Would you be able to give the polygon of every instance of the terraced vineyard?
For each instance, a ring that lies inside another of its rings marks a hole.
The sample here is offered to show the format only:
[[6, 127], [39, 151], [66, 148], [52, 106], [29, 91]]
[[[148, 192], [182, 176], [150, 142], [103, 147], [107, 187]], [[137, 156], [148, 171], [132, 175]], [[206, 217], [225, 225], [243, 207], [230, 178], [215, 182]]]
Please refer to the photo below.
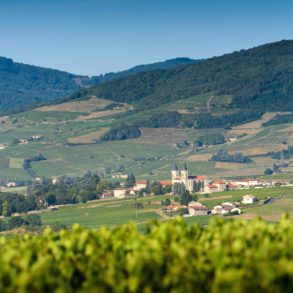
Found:
[[[211, 177], [223, 177], [260, 175], [278, 161], [267, 156], [268, 152], [281, 150], [293, 144], [292, 128], [290, 124], [285, 124], [270, 126], [264, 128], [261, 124], [271, 119], [277, 113], [267, 113], [261, 120], [235, 127], [230, 130], [224, 129], [158, 128], [141, 128], [142, 134], [141, 138], [122, 141], [95, 143], [112, 125], [132, 122], [168, 110], [175, 110], [183, 112], [210, 111], [216, 115], [225, 111], [225, 107], [230, 101], [230, 97], [226, 96], [219, 97], [206, 94], [160, 106], [150, 111], [128, 113], [129, 106], [125, 104], [116, 106], [118, 110], [108, 110], [109, 105], [113, 105], [112, 101], [97, 99], [93, 97], [77, 101], [42, 108], [8, 117], [1, 117], [0, 144], [8, 144], [7, 148], [0, 150], [0, 180], [25, 180], [31, 178], [22, 168], [22, 162], [26, 159], [41, 153], [47, 160], [30, 163], [37, 176], [50, 177], [64, 175], [80, 175], [89, 170], [105, 173], [106, 169], [111, 171], [106, 176], [118, 172], [123, 167], [125, 173], [134, 172], [138, 178], [161, 179], [169, 179], [170, 173], [170, 166], [176, 161], [180, 163], [187, 162], [191, 172], [195, 174], [204, 174]], [[197, 151], [193, 144], [199, 137], [208, 133], [221, 133], [227, 137], [236, 136], [240, 137], [234, 143], [228, 142], [222, 145], [213, 146]], [[210, 161], [211, 155], [221, 149], [225, 149], [232, 153], [239, 152], [252, 158], [254, 164], [221, 163]], [[25, 139], [33, 135], [39, 135], [44, 138], [39, 141], [23, 145], [11, 143], [16, 139]], [[290, 160], [284, 160], [288, 165], [284, 172], [293, 172], [293, 167]], [[287, 145], [282, 144], [285, 140]]]

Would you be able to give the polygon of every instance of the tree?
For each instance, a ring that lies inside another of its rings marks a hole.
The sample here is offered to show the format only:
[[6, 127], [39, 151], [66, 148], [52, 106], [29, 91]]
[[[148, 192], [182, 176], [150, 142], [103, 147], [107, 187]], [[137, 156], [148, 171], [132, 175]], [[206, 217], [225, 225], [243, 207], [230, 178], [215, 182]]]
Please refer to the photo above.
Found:
[[165, 199], [161, 201], [161, 204], [165, 206], [167, 206], [171, 204], [171, 200], [167, 198], [165, 198]]
[[2, 205], [2, 216], [6, 217], [10, 215], [10, 213], [9, 204], [7, 200], [5, 200]]
[[24, 220], [24, 224], [30, 226], [35, 226], [33, 227], [40, 226], [42, 225], [41, 217], [38, 215], [28, 215]]
[[147, 192], [152, 194], [157, 195], [163, 194], [162, 185], [161, 186], [160, 182], [155, 181], [150, 183], [149, 183], [147, 187]]
[[180, 204], [187, 206], [189, 202], [193, 201], [193, 197], [191, 195], [189, 191], [185, 191], [180, 197]]
[[97, 184], [96, 189], [97, 194], [100, 195], [106, 190], [109, 188], [111, 188], [112, 185], [110, 181], [108, 180], [104, 180], [106, 179], [102, 180]]
[[184, 184], [182, 183], [175, 183], [173, 186], [173, 191], [175, 195], [181, 195], [185, 193], [186, 192], [186, 188]]
[[129, 175], [128, 176], [126, 180], [125, 185], [126, 188], [130, 188], [134, 186], [136, 181], [135, 177], [133, 173], [132, 173]]
[[265, 175], [272, 175], [273, 174], [273, 170], [269, 168], [267, 168], [264, 172]]
[[53, 194], [49, 194], [47, 197], [47, 202], [49, 206], [57, 204], [56, 203], [56, 196]]

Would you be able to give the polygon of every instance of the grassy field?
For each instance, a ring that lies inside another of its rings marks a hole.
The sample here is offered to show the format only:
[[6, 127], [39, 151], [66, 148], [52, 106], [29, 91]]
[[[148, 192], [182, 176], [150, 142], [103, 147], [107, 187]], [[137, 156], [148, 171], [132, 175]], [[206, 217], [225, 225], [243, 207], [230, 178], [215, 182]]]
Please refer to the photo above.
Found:
[[[78, 223], [84, 226], [95, 228], [99, 227], [103, 225], [110, 227], [114, 227], [131, 221], [135, 222], [143, 228], [148, 221], [156, 220], [160, 221], [173, 219], [163, 214], [161, 210], [162, 208], [161, 202], [166, 196], [154, 196], [150, 197], [141, 198], [137, 200], [143, 203], [144, 207], [138, 210], [135, 209], [135, 200], [131, 198], [93, 201], [86, 204], [73, 205], [61, 208], [55, 211], [41, 213], [42, 220], [44, 224], [53, 224], [57, 222], [64, 224], [69, 227], [74, 223]], [[209, 198], [199, 197], [199, 201], [207, 206], [211, 209], [216, 205], [226, 201], [233, 202], [240, 201], [243, 195], [248, 194], [252, 194], [256, 195], [258, 199], [263, 199], [268, 197], [275, 198], [273, 197], [285, 196], [284, 198], [266, 206], [258, 206], [243, 209], [244, 214], [238, 217], [251, 218], [260, 215], [269, 220], [280, 218], [281, 214], [286, 213], [293, 215], [293, 188], [278, 187], [276, 188], [262, 189], [244, 190], [216, 193]], [[187, 223], [197, 223], [201, 225], [206, 225], [212, 216], [198, 216], [186, 218]], [[172, 200], [173, 196], [168, 196]], [[272, 218], [267, 218], [268, 215]]]
[[[86, 100], [78, 101], [45, 107], [11, 116], [1, 118], [0, 143], [9, 144], [8, 148], [0, 151], [0, 180], [25, 180], [30, 178], [22, 169], [22, 161], [40, 153], [47, 157], [46, 161], [31, 163], [32, 167], [38, 176], [52, 177], [62, 175], [79, 175], [91, 170], [103, 173], [110, 168], [112, 174], [116, 174], [122, 165], [125, 169], [125, 173], [134, 172], [137, 178], [156, 179], [170, 179], [170, 167], [176, 162], [180, 164], [186, 163], [192, 174], [203, 174], [213, 178], [241, 176], [263, 175], [263, 171], [279, 161], [266, 157], [253, 157], [255, 155], [264, 155], [270, 151], [277, 151], [284, 148], [283, 141], [288, 141], [288, 144], [292, 143], [292, 132], [286, 124], [262, 128], [261, 123], [271, 117], [275, 113], [269, 113], [264, 116], [264, 120], [242, 125], [231, 130], [219, 129], [206, 130], [161, 128], [157, 129], [141, 128], [142, 136], [137, 139], [115, 142], [109, 142], [98, 144], [94, 142], [101, 134], [115, 123], [132, 122], [138, 119], [143, 119], [161, 111], [176, 110], [186, 113], [209, 112], [217, 114], [225, 112], [225, 107], [232, 99], [228, 96], [213, 96], [213, 94], [204, 94], [161, 106], [151, 110], [127, 115], [115, 113], [104, 109], [111, 101], [90, 98]], [[196, 152], [193, 146], [194, 141], [206, 133], [221, 133], [227, 136], [232, 135], [233, 131], [237, 131], [237, 135], [248, 134], [234, 143], [227, 143]], [[223, 148], [232, 153], [241, 152], [252, 157], [254, 163], [238, 165], [227, 163], [217, 163], [209, 161], [212, 154]], [[44, 139], [40, 142], [33, 142], [26, 145], [11, 145], [13, 139], [27, 138], [33, 135], [42, 135]], [[178, 147], [183, 141], [187, 141], [189, 145]], [[106, 115], [102, 117], [94, 117], [96, 113]], [[293, 173], [288, 175], [288, 179], [293, 179]], [[288, 173], [293, 167], [287, 167]], [[75, 145], [68, 145], [69, 141]], [[88, 118], [83, 120], [80, 116]]]

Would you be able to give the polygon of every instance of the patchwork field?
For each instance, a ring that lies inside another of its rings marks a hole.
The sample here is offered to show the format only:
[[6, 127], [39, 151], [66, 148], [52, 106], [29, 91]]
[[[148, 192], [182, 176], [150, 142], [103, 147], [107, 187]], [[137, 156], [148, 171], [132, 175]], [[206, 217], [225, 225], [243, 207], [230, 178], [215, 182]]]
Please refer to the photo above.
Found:
[[[26, 180], [31, 178], [22, 168], [23, 160], [41, 154], [46, 157], [46, 161], [32, 162], [31, 166], [37, 176], [50, 177], [64, 175], [80, 175], [89, 170], [97, 171], [107, 177], [122, 171], [125, 173], [134, 172], [137, 178], [145, 179], [170, 179], [170, 167], [176, 162], [180, 164], [186, 163], [192, 174], [202, 174], [212, 177], [226, 177], [262, 175], [266, 168], [270, 168], [279, 161], [267, 156], [267, 152], [278, 151], [293, 143], [292, 130], [288, 124], [273, 126], [262, 128], [260, 124], [272, 118], [276, 113], [266, 113], [261, 120], [235, 127], [231, 130], [219, 129], [200, 130], [191, 128], [141, 128], [142, 135], [139, 139], [101, 143], [94, 142], [114, 124], [133, 122], [134, 120], [149, 117], [155, 113], [171, 110], [210, 112], [217, 114], [224, 112], [226, 106], [232, 99], [228, 96], [214, 96], [210, 93], [163, 105], [151, 110], [127, 115], [115, 112], [124, 112], [130, 109], [128, 105], [121, 104], [110, 109], [106, 108], [112, 105], [112, 101], [89, 97], [88, 99], [44, 107], [8, 117], [0, 117], [2, 127], [0, 131], [0, 144], [7, 144], [8, 148], [0, 150], [0, 180]], [[229, 142], [222, 145], [210, 146], [205, 149], [197, 150], [194, 143], [199, 137], [208, 134], [221, 133], [226, 137], [231, 135], [235, 131], [240, 131], [239, 134], [247, 133], [233, 143]], [[211, 156], [221, 149], [225, 149], [230, 153], [240, 152], [247, 156], [252, 156], [253, 164], [218, 163], [210, 161]], [[43, 137], [40, 141], [22, 145], [11, 143], [16, 139], [27, 139], [33, 135], [39, 135]], [[284, 171], [289, 172], [293, 166], [288, 166]], [[248, 133], [252, 128], [258, 132]], [[284, 140], [289, 143], [284, 146]]]

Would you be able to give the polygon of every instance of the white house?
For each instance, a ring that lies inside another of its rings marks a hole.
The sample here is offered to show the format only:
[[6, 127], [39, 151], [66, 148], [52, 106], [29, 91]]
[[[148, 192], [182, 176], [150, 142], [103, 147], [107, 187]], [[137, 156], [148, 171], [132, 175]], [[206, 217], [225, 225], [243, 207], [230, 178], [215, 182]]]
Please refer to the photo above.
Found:
[[123, 198], [125, 197], [127, 193], [127, 189], [123, 188], [116, 188], [115, 190], [114, 188], [113, 194], [114, 192], [114, 197], [117, 198]]
[[212, 214], [220, 214], [224, 215], [230, 212], [233, 213], [235, 212], [239, 214], [241, 213], [241, 210], [238, 208], [233, 204], [229, 202], [226, 202], [220, 205], [215, 206], [212, 211]]
[[260, 185], [260, 181], [256, 179], [240, 179], [242, 180], [231, 182], [231, 183], [238, 186], [239, 188], [243, 187], [241, 188], [249, 188], [254, 187]]
[[244, 204], [253, 204], [258, 201], [257, 200], [256, 196], [250, 195], [247, 195], [243, 196], [241, 203], [242, 202]]
[[214, 186], [215, 184], [218, 188], [218, 191], [223, 191], [227, 189], [226, 184], [226, 182], [222, 180], [218, 179], [219, 180], [215, 180], [213, 183]]
[[16, 182], [8, 182], [6, 185], [7, 188], [16, 187]]
[[148, 180], [137, 180], [135, 186], [133, 188], [134, 191], [139, 191], [146, 188], [148, 184]]

